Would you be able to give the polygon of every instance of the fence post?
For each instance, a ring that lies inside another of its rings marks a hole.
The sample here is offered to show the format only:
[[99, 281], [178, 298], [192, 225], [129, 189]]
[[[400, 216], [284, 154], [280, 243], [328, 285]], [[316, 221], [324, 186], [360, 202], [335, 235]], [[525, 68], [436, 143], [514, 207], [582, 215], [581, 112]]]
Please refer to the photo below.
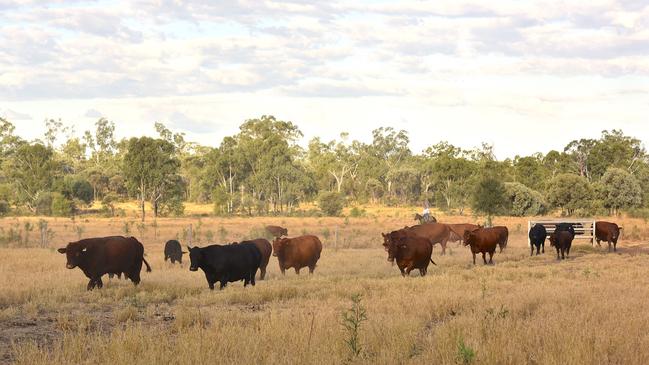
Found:
[[337, 249], [338, 247], [338, 227], [336, 224], [335, 229], [335, 241], [334, 248]]
[[42, 222], [40, 225], [41, 244], [41, 248], [43, 248], [47, 247], [47, 222]]

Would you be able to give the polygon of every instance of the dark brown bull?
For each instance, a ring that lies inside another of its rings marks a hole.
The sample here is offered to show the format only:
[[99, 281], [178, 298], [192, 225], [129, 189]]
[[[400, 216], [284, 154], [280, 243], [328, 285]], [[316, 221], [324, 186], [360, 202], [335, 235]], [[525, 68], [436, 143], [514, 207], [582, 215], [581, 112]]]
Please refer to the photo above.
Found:
[[610, 253], [612, 243], [613, 247], [613, 251], [616, 252], [616, 247], [622, 228], [615, 223], [602, 221], [596, 221], [596, 240], [599, 246], [601, 246], [600, 241], [604, 241], [608, 243], [608, 250]]
[[450, 229], [446, 224], [434, 223], [426, 223], [428, 224], [418, 225], [391, 232], [387, 234], [382, 234], [385, 243], [390, 243], [391, 241], [407, 237], [415, 236], [427, 239], [431, 245], [434, 245], [440, 243], [442, 247], [442, 255], [445, 254], [446, 245], [450, 234]]
[[[571, 246], [574, 236], [571, 232], [567, 231], [554, 231], [550, 236], [550, 244], [556, 248], [557, 254], [557, 260], [564, 259], [569, 256]], [[560, 258], [559, 253], [562, 253]]]
[[278, 226], [270, 225], [265, 227], [265, 230], [269, 233], [275, 238], [283, 237], [288, 235], [288, 230], [285, 228]]
[[447, 224], [450, 230], [449, 241], [456, 242], [459, 244], [463, 243], [464, 237], [464, 233], [467, 231], [472, 231], [482, 227], [478, 225], [472, 224]]
[[78, 266], [90, 280], [87, 286], [87, 290], [91, 290], [95, 287], [102, 288], [103, 284], [101, 277], [105, 274], [118, 274], [122, 273], [136, 285], [140, 282], [140, 274], [142, 263], [146, 264], [147, 272], [151, 272], [151, 268], [144, 258], [144, 247], [138, 240], [133, 237], [112, 236], [114, 237], [95, 238], [87, 239], [76, 242], [71, 242], [64, 248], [59, 248], [58, 253], [66, 254], [67, 260], [66, 268], [73, 269]]
[[502, 252], [507, 245], [508, 241], [508, 228], [504, 226], [495, 226], [491, 228], [501, 233], [500, 234], [500, 236], [498, 244], [499, 246], [499, 252], [502, 253]]
[[476, 265], [476, 254], [481, 253], [483, 258], [484, 264], [487, 264], [485, 253], [489, 253], [490, 259], [488, 264], [493, 264], [493, 255], [497, 247], [501, 241], [502, 230], [491, 228], [480, 228], [473, 231], [465, 231], [464, 236], [464, 246], [470, 246], [473, 257], [473, 264]]
[[432, 246], [426, 238], [414, 237], [410, 237], [400, 238], [390, 242], [391, 243], [384, 242], [384, 247], [388, 254], [388, 261], [394, 263], [395, 260], [403, 276], [408, 276], [413, 269], [419, 269], [421, 277], [426, 275], [429, 263], [436, 265], [432, 259]]
[[294, 268], [297, 275], [303, 267], [309, 267], [309, 273], [312, 274], [320, 257], [322, 249], [322, 244], [318, 237], [310, 235], [306, 235], [293, 238], [276, 238], [273, 242], [273, 256], [277, 256], [281, 273], [285, 275], [285, 269]]

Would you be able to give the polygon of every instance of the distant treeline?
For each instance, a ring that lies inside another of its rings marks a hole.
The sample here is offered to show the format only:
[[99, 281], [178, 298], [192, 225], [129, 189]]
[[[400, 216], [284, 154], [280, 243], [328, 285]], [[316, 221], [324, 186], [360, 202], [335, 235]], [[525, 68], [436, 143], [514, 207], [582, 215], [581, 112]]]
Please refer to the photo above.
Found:
[[99, 201], [105, 214], [116, 215], [115, 202], [137, 199], [144, 213], [144, 202], [152, 203], [154, 215], [182, 215], [185, 202], [212, 203], [216, 214], [229, 215], [294, 214], [301, 203], [315, 201], [326, 214], [338, 214], [344, 205], [371, 203], [390, 205], [422, 205], [429, 201], [431, 206], [461, 214], [468, 206], [483, 214], [536, 215], [558, 210], [567, 215], [617, 214], [622, 210], [649, 206], [649, 160], [641, 141], [618, 130], [603, 131], [599, 139], [582, 139], [571, 142], [562, 150], [497, 161], [492, 146], [487, 144], [467, 151], [442, 141], [417, 154], [410, 150], [408, 133], [387, 127], [374, 130], [369, 144], [350, 139], [344, 133], [335, 141], [311, 140], [305, 150], [296, 143], [303, 136], [297, 125], [268, 116], [243, 122], [238, 134], [224, 138], [216, 149], [187, 141], [183, 133], [174, 133], [160, 123], [155, 123], [159, 138], [145, 137], [115, 140], [115, 123], [102, 118], [95, 123], [96, 131], [85, 131], [81, 138], [61, 120], [45, 120], [43, 139], [28, 142], [17, 136], [10, 121], [0, 118], [0, 214], [33, 214], [68, 216]]

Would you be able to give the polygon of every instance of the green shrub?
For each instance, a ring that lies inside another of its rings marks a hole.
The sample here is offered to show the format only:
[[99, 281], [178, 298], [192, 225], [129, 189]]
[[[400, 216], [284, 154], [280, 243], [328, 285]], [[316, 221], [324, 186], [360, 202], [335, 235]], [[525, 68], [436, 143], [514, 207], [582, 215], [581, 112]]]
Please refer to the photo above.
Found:
[[362, 217], [366, 216], [366, 212], [365, 209], [360, 209], [357, 207], [353, 207], [350, 211], [350, 216], [355, 218]]
[[344, 198], [339, 193], [333, 192], [324, 192], [319, 195], [318, 204], [323, 213], [329, 216], [339, 216], [342, 212], [344, 205]]
[[59, 193], [52, 193], [51, 210], [51, 214], [55, 216], [67, 217], [73, 215], [74, 211], [74, 202], [63, 195]]
[[547, 211], [547, 205], [541, 193], [531, 189], [523, 184], [515, 182], [505, 183], [506, 194], [509, 201], [510, 214], [514, 216], [533, 216], [545, 214]]
[[0, 200], [0, 216], [5, 216], [10, 213], [11, 209], [11, 208], [8, 202], [4, 200]]
[[41, 193], [35, 201], [35, 206], [36, 214], [43, 215], [47, 216], [52, 215], [52, 208], [53, 198], [52, 193]]

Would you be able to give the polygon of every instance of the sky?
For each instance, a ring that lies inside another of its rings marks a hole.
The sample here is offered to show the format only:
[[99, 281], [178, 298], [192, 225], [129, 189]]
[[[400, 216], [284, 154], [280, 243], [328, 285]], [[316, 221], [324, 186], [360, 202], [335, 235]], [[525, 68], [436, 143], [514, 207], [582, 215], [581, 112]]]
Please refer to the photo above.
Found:
[[75, 126], [78, 135], [93, 129], [97, 118], [104, 117], [116, 123], [118, 137], [154, 135], [154, 122], [159, 122], [201, 144], [218, 146], [224, 136], [236, 134], [242, 121], [266, 114], [296, 123], [305, 135], [302, 145], [315, 135], [329, 141], [348, 131], [351, 138], [370, 142], [372, 129], [387, 126], [408, 131], [414, 153], [443, 140], [467, 149], [484, 142], [494, 144], [499, 159], [562, 148], [573, 139], [598, 137], [602, 130], [620, 129], [646, 143], [649, 138], [649, 3], [645, 0], [505, 0], [483, 1], [451, 0], [420, 1], [306, 0], [202, 1], [162, 0], [99, 1], [62, 1], [0, 0], [0, 114], [16, 125], [17, 133], [27, 139], [42, 137], [45, 118], [54, 118]]

